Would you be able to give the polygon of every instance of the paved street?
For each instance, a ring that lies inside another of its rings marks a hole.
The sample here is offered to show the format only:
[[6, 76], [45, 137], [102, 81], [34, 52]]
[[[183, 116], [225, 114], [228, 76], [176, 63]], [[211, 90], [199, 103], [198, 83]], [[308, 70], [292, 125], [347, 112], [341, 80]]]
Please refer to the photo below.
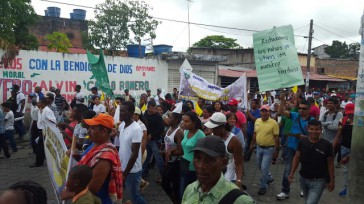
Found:
[[[34, 168], [29, 168], [27, 167], [35, 162], [35, 155], [29, 155], [31, 149], [26, 142], [21, 144], [18, 152], [11, 155], [11, 159], [0, 159], [0, 191], [2, 191], [15, 182], [22, 180], [32, 180], [41, 184], [47, 190], [48, 196], [49, 204], [55, 203], [55, 196], [50, 183], [46, 167]], [[275, 195], [279, 193], [281, 189], [282, 174], [284, 169], [284, 165], [277, 162], [277, 164], [271, 166], [271, 172], [274, 177], [274, 181], [270, 186], [266, 194], [262, 196], [258, 196], [257, 192], [259, 187], [259, 180], [260, 174], [255, 165], [255, 159], [253, 154], [252, 161], [245, 163], [245, 173], [244, 182], [248, 187], [248, 192], [256, 199], [258, 203], [278, 203], [291, 204], [304, 203], [303, 198], [300, 197], [299, 193], [300, 193], [298, 181], [298, 174], [296, 174], [296, 179], [292, 186], [290, 198], [284, 201], [277, 201]], [[144, 195], [148, 203], [154, 204], [171, 203], [168, 197], [164, 192], [159, 184], [155, 182], [158, 178], [157, 171], [153, 170], [148, 180], [151, 184], [145, 190]], [[335, 182], [336, 187], [334, 191], [330, 193], [326, 190], [324, 192], [320, 203], [346, 203], [346, 198], [338, 197], [338, 192], [342, 190], [342, 168], [335, 168], [336, 184]]]

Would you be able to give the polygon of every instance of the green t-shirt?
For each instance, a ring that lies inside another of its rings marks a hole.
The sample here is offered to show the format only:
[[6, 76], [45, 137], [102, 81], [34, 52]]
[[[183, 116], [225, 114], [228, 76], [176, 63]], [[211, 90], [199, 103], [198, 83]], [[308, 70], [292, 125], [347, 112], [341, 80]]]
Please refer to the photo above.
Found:
[[283, 127], [282, 131], [283, 135], [288, 135], [288, 133], [290, 133], [292, 125], [292, 120], [284, 116], [282, 116], [281, 122], [284, 124]]
[[200, 139], [206, 136], [205, 135], [202, 130], [198, 130], [191, 138], [187, 138], [188, 132], [190, 131], [186, 130], [184, 132], [184, 137], [182, 141], [181, 140], [181, 145], [183, 149], [184, 154], [182, 157], [190, 162], [189, 166], [189, 170], [191, 171], [195, 171], [193, 164], [194, 153], [192, 152], [191, 152], [196, 145], [199, 139]]

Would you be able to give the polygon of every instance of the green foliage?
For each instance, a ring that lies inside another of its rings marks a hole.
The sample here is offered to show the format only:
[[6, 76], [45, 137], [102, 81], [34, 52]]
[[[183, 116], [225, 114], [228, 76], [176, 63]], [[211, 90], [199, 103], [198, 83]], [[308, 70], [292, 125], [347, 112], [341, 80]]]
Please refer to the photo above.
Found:
[[142, 38], [148, 34], [150, 38], [154, 39], [156, 36], [155, 31], [159, 23], [158, 21], [152, 19], [152, 18], [148, 13], [149, 9], [151, 9], [151, 7], [143, 1], [128, 1], [129, 5], [131, 17], [130, 22], [132, 22], [129, 26], [134, 35], [134, 40], [140, 43]]
[[58, 32], [54, 32], [51, 34], [49, 34], [45, 36], [45, 39], [50, 42], [49, 43], [47, 47], [48, 47], [48, 50], [56, 49], [57, 52], [68, 53], [70, 47], [71, 49], [72, 45], [70, 41], [65, 33]]
[[206, 48], [219, 48], [236, 49], [243, 48], [237, 42], [236, 44], [237, 39], [228, 38], [222, 35], [210, 35], [212, 36], [207, 36], [204, 38], [203, 38], [197, 42], [192, 45], [193, 47]]
[[325, 52], [331, 57], [329, 58], [346, 59], [352, 59], [356, 60], [359, 59], [359, 55], [360, 45], [359, 43], [353, 43], [349, 45], [346, 44], [346, 42], [342, 42], [335, 40], [332, 44], [331, 46], [325, 48]]
[[152, 38], [156, 38], [155, 31], [159, 22], [154, 20], [148, 13], [150, 6], [143, 1], [133, 1], [111, 0], [105, 0], [105, 2], [97, 5], [95, 11], [95, 20], [89, 22], [89, 30], [88, 37], [84, 36], [84, 45], [98, 47], [102, 49], [109, 50], [109, 53], [113, 53], [113, 51], [125, 48], [130, 41], [130, 33], [133, 32], [135, 41], [140, 43], [142, 38], [148, 34]]
[[1, 24], [0, 29], [0, 39], [11, 44], [16, 46], [20, 49], [38, 49], [38, 43], [37, 38], [29, 33], [28, 27], [35, 24], [37, 21], [38, 17], [33, 8], [30, 0], [7, 0], [5, 1], [0, 1], [0, 20]]

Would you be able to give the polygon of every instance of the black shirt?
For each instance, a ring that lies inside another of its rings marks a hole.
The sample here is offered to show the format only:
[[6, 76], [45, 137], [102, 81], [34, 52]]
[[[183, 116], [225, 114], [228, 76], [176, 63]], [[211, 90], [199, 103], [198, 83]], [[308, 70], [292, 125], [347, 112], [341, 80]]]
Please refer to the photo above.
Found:
[[[350, 121], [350, 119], [346, 119], [344, 126], [341, 121], [339, 125], [342, 126], [342, 140], [341, 145], [349, 149], [351, 149], [351, 145], [352, 135], [353, 126]], [[345, 117], [344, 118], [345, 120]]]
[[308, 138], [303, 138], [298, 145], [297, 151], [300, 151], [300, 155], [301, 169], [299, 172], [302, 177], [310, 179], [314, 179], [329, 178], [328, 169], [328, 165], [327, 158], [333, 156], [333, 149], [332, 144], [328, 141], [322, 138], [316, 143], [311, 143]]

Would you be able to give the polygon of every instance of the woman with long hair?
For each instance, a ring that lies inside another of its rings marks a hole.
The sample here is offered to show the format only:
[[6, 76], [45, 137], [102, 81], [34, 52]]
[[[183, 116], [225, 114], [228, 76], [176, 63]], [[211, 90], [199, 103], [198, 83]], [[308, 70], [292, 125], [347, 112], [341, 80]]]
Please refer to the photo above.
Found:
[[236, 135], [240, 142], [241, 142], [243, 149], [245, 146], [245, 139], [243, 134], [240, 128], [236, 127], [237, 118], [235, 114], [231, 112], [226, 115], [227, 123], [228, 127], [229, 126], [231, 130], [229, 131], [231, 132], [235, 135]]
[[212, 106], [213, 107], [213, 111], [214, 113], [217, 112], [223, 112], [221, 113], [225, 114], [225, 112], [223, 108], [224, 107], [221, 101], [215, 101]]
[[202, 125], [200, 120], [195, 112], [189, 111], [183, 115], [182, 120], [183, 118], [184, 136], [181, 145], [184, 153], [180, 161], [180, 169], [181, 173], [180, 182], [180, 197], [182, 198], [185, 189], [188, 185], [197, 180], [196, 172], [193, 165], [193, 161], [194, 155], [192, 151], [199, 139], [206, 137], [202, 130]]

